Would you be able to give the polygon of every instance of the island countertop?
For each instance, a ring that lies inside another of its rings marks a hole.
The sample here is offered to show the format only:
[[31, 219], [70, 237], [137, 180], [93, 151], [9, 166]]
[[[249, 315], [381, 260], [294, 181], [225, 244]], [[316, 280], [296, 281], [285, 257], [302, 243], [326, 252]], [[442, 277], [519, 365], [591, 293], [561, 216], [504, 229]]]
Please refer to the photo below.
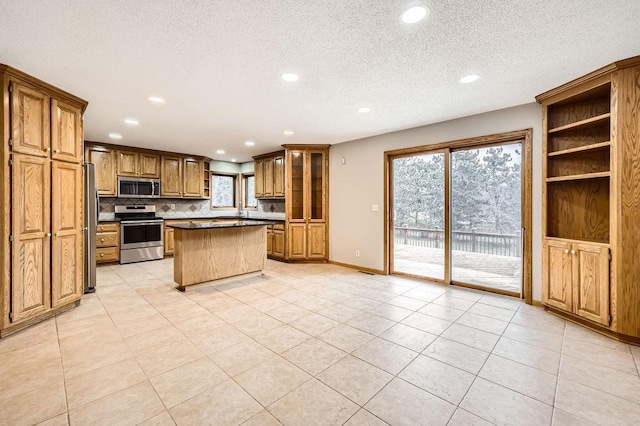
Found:
[[264, 226], [276, 224], [279, 222], [267, 220], [257, 221], [259, 220], [240, 220], [238, 221], [229, 221], [192, 223], [176, 224], [168, 224], [165, 226], [172, 228], [184, 230], [201, 230], [205, 229], [228, 228], [240, 227], [257, 226]]

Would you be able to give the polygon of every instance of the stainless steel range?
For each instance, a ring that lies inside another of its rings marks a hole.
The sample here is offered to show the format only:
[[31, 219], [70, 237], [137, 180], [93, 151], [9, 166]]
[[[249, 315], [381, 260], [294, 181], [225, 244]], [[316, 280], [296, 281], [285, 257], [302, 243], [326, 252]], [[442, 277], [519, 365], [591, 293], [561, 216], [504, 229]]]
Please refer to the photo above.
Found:
[[155, 206], [151, 205], [115, 205], [115, 217], [120, 219], [121, 228], [120, 261], [121, 264], [131, 263], [150, 260], [162, 259], [164, 255], [163, 234], [163, 219], [155, 217]]

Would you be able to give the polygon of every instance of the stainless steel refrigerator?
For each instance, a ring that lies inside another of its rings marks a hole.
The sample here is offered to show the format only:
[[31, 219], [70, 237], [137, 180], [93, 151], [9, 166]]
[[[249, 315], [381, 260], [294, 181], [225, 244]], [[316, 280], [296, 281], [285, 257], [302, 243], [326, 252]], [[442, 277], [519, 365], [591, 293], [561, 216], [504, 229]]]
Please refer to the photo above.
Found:
[[85, 248], [84, 289], [84, 293], [90, 293], [95, 291], [96, 281], [96, 238], [99, 210], [99, 195], [96, 187], [95, 170], [95, 165], [92, 163], [85, 163], [85, 222], [85, 229], [84, 237]]

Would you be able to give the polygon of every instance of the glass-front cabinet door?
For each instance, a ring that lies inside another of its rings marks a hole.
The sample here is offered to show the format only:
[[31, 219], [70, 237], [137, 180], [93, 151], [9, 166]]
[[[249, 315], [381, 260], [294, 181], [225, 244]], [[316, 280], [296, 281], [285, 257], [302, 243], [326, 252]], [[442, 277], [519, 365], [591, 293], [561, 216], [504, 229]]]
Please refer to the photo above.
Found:
[[324, 180], [325, 154], [324, 152], [317, 152], [309, 151], [309, 175], [310, 179], [309, 186], [309, 210], [307, 218], [311, 221], [325, 221], [325, 184]]
[[291, 169], [291, 194], [289, 195], [291, 198], [291, 208], [289, 220], [291, 222], [301, 222], [305, 221], [305, 194], [304, 173], [305, 153], [301, 150], [299, 151], [295, 150], [290, 153]]

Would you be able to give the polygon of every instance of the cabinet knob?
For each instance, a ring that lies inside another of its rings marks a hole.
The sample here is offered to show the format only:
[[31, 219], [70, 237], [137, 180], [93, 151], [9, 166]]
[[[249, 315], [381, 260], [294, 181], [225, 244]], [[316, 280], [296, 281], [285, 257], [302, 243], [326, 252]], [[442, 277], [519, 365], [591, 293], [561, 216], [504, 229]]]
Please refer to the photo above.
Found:
[[571, 250], [571, 254], [574, 255], [576, 254], [576, 251], [575, 250]]
[[60, 232], [56, 232], [55, 235], [56, 237], [60, 236]]
[[62, 150], [57, 149], [53, 152], [58, 153], [62, 152], [60, 151]]
[[104, 257], [104, 253], [102, 253], [101, 252], [100, 257]]
[[101, 242], [104, 242], [106, 240], [103, 238], [101, 238]]
[[47, 233], [46, 235], [47, 237], [51, 237], [52, 234], [51, 233]]
[[568, 248], [567, 250], [566, 248], [564, 251], [565, 254], [568, 254], [569, 252]]
[[49, 148], [48, 146], [47, 148], [43, 150], [46, 152], [50, 152], [51, 150], [50, 146]]

